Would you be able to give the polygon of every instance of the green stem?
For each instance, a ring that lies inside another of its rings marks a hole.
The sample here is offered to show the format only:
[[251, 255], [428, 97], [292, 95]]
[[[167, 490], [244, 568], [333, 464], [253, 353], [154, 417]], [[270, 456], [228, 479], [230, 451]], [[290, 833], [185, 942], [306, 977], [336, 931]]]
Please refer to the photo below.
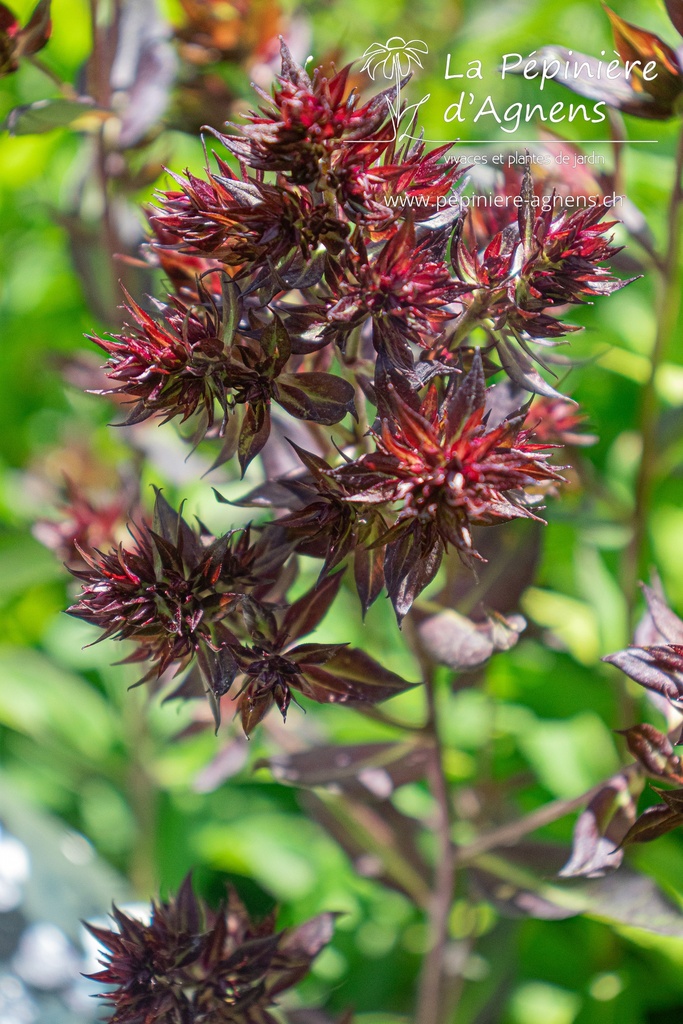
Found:
[[637, 583], [646, 568], [648, 513], [656, 476], [658, 456], [657, 445], [657, 432], [659, 417], [659, 406], [656, 388], [657, 374], [676, 328], [680, 306], [680, 289], [678, 274], [680, 258], [683, 203], [683, 130], [681, 130], [677, 147], [674, 182], [668, 210], [668, 237], [660, 275], [656, 308], [656, 333], [651, 356], [649, 376], [641, 395], [640, 430], [642, 441], [641, 457], [635, 487], [632, 538], [624, 555], [622, 573], [624, 591], [628, 602], [631, 624], [637, 596]]
[[156, 847], [156, 830], [158, 810], [158, 794], [156, 784], [148, 769], [149, 760], [151, 755], [147, 711], [144, 694], [138, 691], [127, 693], [124, 708], [124, 719], [127, 727], [129, 763], [126, 782], [129, 803], [135, 817], [137, 836], [130, 863], [130, 878], [137, 893], [146, 898], [156, 893], [158, 885]]
[[456, 869], [455, 848], [451, 839], [451, 804], [448, 786], [444, 771], [444, 753], [438, 727], [433, 672], [429, 672], [424, 680], [427, 700], [427, 730], [434, 737], [435, 753], [431, 775], [431, 786], [437, 805], [437, 861], [432, 891], [429, 903], [429, 949], [425, 958], [419, 982], [415, 1024], [445, 1024], [446, 996], [444, 989], [445, 962], [448, 940], [448, 924], [455, 889]]
[[24, 59], [49, 79], [60, 91], [65, 98], [70, 99], [78, 99], [78, 94], [71, 84], [66, 82], [55, 72], [39, 58], [34, 55], [29, 55]]

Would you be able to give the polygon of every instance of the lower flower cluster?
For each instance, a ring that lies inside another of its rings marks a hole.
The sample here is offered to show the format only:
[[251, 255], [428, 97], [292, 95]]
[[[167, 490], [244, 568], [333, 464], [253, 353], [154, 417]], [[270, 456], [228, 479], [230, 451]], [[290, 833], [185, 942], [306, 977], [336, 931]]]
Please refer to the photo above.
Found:
[[90, 925], [86, 926], [100, 945], [103, 969], [90, 977], [108, 987], [101, 997], [113, 1008], [111, 1024], [278, 1024], [269, 1009], [280, 994], [299, 982], [308, 972], [313, 961], [332, 937], [334, 914], [323, 914], [292, 930], [276, 932], [273, 916], [254, 924], [236, 893], [231, 889], [227, 903], [214, 912], [195, 896], [188, 876], [175, 897], [152, 904], [149, 923], [144, 923], [114, 907], [111, 915], [115, 927], [110, 930]]
[[285, 719], [294, 691], [320, 703], [376, 703], [408, 688], [412, 685], [365, 654], [344, 644], [297, 643], [321, 623], [338, 592], [343, 573], [328, 575], [291, 604], [285, 598], [293, 575], [286, 570], [295, 546], [284, 528], [266, 528], [252, 541], [252, 530], [234, 531], [215, 539], [202, 527], [194, 531], [157, 491], [153, 524], [142, 524], [132, 532], [134, 544], [130, 550], [121, 546], [109, 552], [82, 552], [88, 568], [70, 570], [84, 584], [80, 598], [68, 612], [102, 629], [101, 639], [131, 640], [136, 647], [124, 661], [151, 663], [141, 682], [157, 680], [170, 668], [173, 675], [192, 666], [173, 696], [190, 697], [205, 691], [219, 726], [222, 698], [232, 693], [245, 733], [249, 734], [274, 704]]

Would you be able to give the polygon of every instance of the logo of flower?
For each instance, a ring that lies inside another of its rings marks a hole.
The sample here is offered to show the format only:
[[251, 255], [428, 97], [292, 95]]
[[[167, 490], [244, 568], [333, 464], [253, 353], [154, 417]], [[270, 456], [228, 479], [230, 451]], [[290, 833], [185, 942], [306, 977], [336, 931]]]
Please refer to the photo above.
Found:
[[409, 73], [413, 64], [423, 67], [419, 54], [428, 54], [428, 46], [424, 41], [417, 39], [406, 42], [401, 36], [393, 36], [385, 44], [374, 43], [366, 49], [363, 55], [365, 61], [362, 70], [367, 71], [374, 82], [377, 72], [381, 69], [385, 79], [389, 80], [393, 78], [398, 83]]
[[402, 116], [400, 105], [402, 80], [409, 74], [413, 66], [423, 67], [420, 56], [429, 53], [427, 43], [416, 38], [408, 42], [400, 36], [393, 36], [383, 44], [375, 42], [369, 46], [363, 54], [364, 62], [361, 71], [367, 71], [373, 82], [380, 71], [385, 79], [394, 80], [396, 91], [395, 102], [389, 106], [396, 131]]

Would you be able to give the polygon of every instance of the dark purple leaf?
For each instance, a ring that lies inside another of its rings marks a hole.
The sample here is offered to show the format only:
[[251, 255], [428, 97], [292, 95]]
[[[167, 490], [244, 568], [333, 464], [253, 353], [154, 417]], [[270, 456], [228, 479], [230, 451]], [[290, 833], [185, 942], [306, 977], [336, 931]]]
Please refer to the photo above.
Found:
[[659, 581], [655, 581], [653, 586], [642, 585], [643, 592], [647, 603], [647, 611], [637, 628], [634, 640], [635, 645], [639, 647], [661, 644], [662, 642], [683, 644], [683, 621], [668, 607]]
[[341, 650], [347, 646], [347, 643], [335, 644], [306, 643], [298, 645], [287, 652], [287, 656], [290, 661], [297, 665], [318, 665], [325, 664]]
[[295, 417], [327, 425], [337, 423], [349, 413], [355, 416], [354, 399], [354, 389], [350, 382], [332, 374], [317, 372], [305, 372], [301, 373], [283, 373], [278, 377], [274, 387], [274, 399], [288, 412]]
[[683, 35], [683, 0], [665, 0], [665, 4], [670, 20], [680, 35]]
[[221, 447], [218, 455], [207, 472], [209, 473], [223, 465], [234, 457], [238, 450], [242, 421], [243, 409], [237, 409], [228, 417], [225, 433], [222, 440]]
[[321, 950], [330, 942], [333, 934], [335, 920], [338, 914], [329, 912], [321, 914], [286, 932], [278, 947], [278, 953], [284, 953], [288, 959], [293, 959], [298, 956], [303, 960], [309, 961], [318, 955]]
[[437, 573], [443, 557], [443, 546], [438, 536], [433, 538], [431, 534], [423, 534], [422, 523], [416, 519], [411, 524], [406, 521], [404, 530], [400, 536], [388, 544], [384, 562], [384, 572], [387, 591], [392, 602], [399, 625], [419, 595], [434, 578]]
[[514, 383], [529, 392], [552, 398], [565, 398], [545, 381], [535, 368], [529, 356], [518, 346], [503, 337], [499, 337], [497, 348], [502, 367]]
[[316, 666], [304, 667], [302, 671], [304, 681], [300, 689], [303, 694], [320, 703], [378, 703], [417, 685], [409, 682], [387, 669], [363, 651], [355, 648], [346, 648], [327, 663], [324, 668]]
[[287, 330], [279, 317], [275, 316], [272, 322], [265, 327], [259, 337], [259, 342], [267, 358], [269, 366], [269, 372], [272, 377], [276, 377], [289, 359], [291, 352], [291, 346]]
[[249, 737], [252, 732], [274, 705], [274, 700], [272, 692], [267, 692], [256, 697], [249, 701], [242, 701], [240, 705], [241, 717], [241, 723], [245, 736]]
[[258, 762], [256, 767], [268, 767], [278, 781], [302, 787], [326, 787], [339, 788], [356, 796], [387, 799], [397, 787], [424, 778], [433, 757], [433, 747], [426, 745], [387, 742], [339, 746], [318, 747], [301, 753], [283, 754]]
[[463, 426], [476, 410], [484, 405], [486, 397], [486, 388], [481, 353], [477, 347], [474, 352], [471, 369], [467, 375], [459, 382], [451, 380], [444, 405], [445, 421], [445, 436], [449, 439], [454, 439], [458, 437]]
[[326, 578], [303, 595], [288, 608], [283, 619], [279, 634], [283, 641], [291, 643], [315, 630], [327, 613], [337, 595], [344, 574], [343, 571]]
[[674, 749], [668, 737], [649, 723], [642, 723], [620, 732], [625, 736], [629, 751], [633, 756], [646, 771], [657, 776], [670, 777], [679, 777], [681, 766], [680, 758], [675, 754]]
[[635, 818], [635, 806], [629, 790], [629, 780], [624, 774], [612, 779], [591, 801], [578, 818], [574, 830], [571, 856], [559, 873], [561, 877], [601, 877], [605, 872], [619, 867], [623, 859], [623, 850], [619, 847]]
[[[369, 608], [379, 596], [384, 585], [384, 550], [380, 548], [357, 546], [354, 552], [354, 579], [364, 618]], [[370, 542], [377, 538], [369, 538]]]
[[677, 789], [667, 790], [653, 787], [654, 791], [659, 795], [669, 809], [678, 814], [683, 814], [683, 789]]
[[270, 412], [268, 404], [259, 402], [248, 406], [241, 426], [237, 451], [243, 476], [250, 463], [263, 448], [269, 436], [271, 423], [270, 418]]
[[642, 74], [639, 67], [635, 66], [632, 77], [635, 83], [635, 89], [653, 97], [662, 108], [668, 107], [673, 114], [673, 105], [683, 89], [681, 77], [681, 69], [676, 52], [658, 36], [626, 21], [604, 3], [602, 3], [611, 23], [616, 48], [624, 62], [640, 62], [640, 68], [649, 62], [655, 63], [655, 73], [646, 80]]
[[683, 680], [679, 680], [670, 672], [659, 666], [654, 656], [648, 651], [638, 648], [632, 648], [604, 657], [603, 661], [614, 665], [639, 684], [660, 694], [672, 701], [679, 700], [683, 692]]
[[33, 12], [28, 22], [18, 35], [18, 52], [20, 56], [35, 54], [46, 45], [50, 37], [52, 28], [50, 11], [51, 7], [51, 0], [40, 0]]
[[[557, 82], [589, 100], [600, 101], [625, 113], [650, 119], [665, 119], [671, 116], [670, 106], [662, 106], [648, 93], [636, 90], [627, 78], [624, 70], [620, 69], [616, 77], [608, 79], [602, 76], [598, 80], [599, 58], [575, 51], [571, 53], [566, 47], [555, 45], [542, 47], [535, 56], [535, 60], [559, 61], [563, 67], [566, 62], [574, 62], [582, 67], [580, 74], [565, 81], [562, 77], [556, 78]], [[514, 71], [521, 74], [524, 70], [525, 63]]]
[[[557, 879], [551, 882], [527, 872], [525, 881], [514, 880], [520, 871], [513, 859], [515, 871], [511, 872], [506, 862], [496, 858], [496, 863], [486, 862], [485, 872], [488, 876], [488, 887], [499, 901], [498, 905], [503, 913], [506, 903], [513, 916], [526, 914], [561, 918], [579, 914], [668, 936], [683, 937], [683, 916], [677, 904], [664, 895], [653, 880], [625, 866], [600, 878], [588, 879]], [[537, 899], [530, 899], [526, 894], [533, 894]]]
[[664, 835], [683, 824], [683, 813], [674, 811], [665, 804], [656, 804], [646, 809], [639, 817], [622, 840], [623, 847], [638, 843], [650, 842]]

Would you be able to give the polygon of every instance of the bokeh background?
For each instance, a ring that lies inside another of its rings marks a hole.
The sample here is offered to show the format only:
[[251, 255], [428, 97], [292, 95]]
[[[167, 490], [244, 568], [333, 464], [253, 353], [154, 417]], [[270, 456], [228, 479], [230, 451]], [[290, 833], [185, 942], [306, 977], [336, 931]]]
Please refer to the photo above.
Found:
[[[152, 481], [218, 530], [234, 522], [234, 512], [213, 502], [201, 452], [189, 459], [172, 426], [111, 430], [112, 406], [83, 390], [98, 383], [85, 333], [111, 328], [116, 316], [115, 280], [133, 271], [103, 255], [102, 208], [81, 181], [94, 138], [72, 127], [0, 138], [0, 821], [0, 1019], [5, 1022], [86, 1020], [93, 1012], [77, 981], [81, 917], [105, 912], [112, 898], [125, 902], [174, 889], [192, 866], [201, 891], [215, 899], [229, 878], [257, 912], [279, 902], [283, 925], [329, 908], [343, 911], [334, 941], [301, 989], [301, 1000], [337, 1011], [354, 1005], [360, 1024], [395, 1024], [409, 1019], [413, 988], [425, 939], [424, 925], [406, 896], [383, 886], [331, 836], [323, 792], [301, 795], [256, 767], [260, 758], [316, 741], [356, 742], [392, 738], [389, 728], [340, 708], [293, 712], [285, 732], [273, 721], [247, 744], [229, 722], [216, 737], [196, 708], [165, 704], [141, 690], [126, 691], [136, 677], [131, 667], [111, 667], [119, 652], [107, 643], [90, 648], [94, 630], [62, 614], [75, 587], [55, 553], [55, 527], [64, 475], [97, 496], [110, 496], [142, 472], [141, 501], [149, 508]], [[479, 687], [463, 687], [443, 710], [464, 841], [472, 835], [472, 811], [484, 786], [527, 811], [552, 798], [574, 797], [617, 769], [622, 751], [615, 733], [641, 698], [599, 659], [628, 643], [631, 609], [620, 584], [640, 448], [640, 395], [649, 375], [655, 325], [653, 278], [647, 274], [603, 303], [571, 313], [586, 330], [571, 341], [579, 362], [564, 383], [585, 411], [598, 442], [573, 454], [569, 490], [548, 509], [548, 527], [538, 532], [513, 523], [518, 548], [509, 557], [530, 627], [516, 648], [492, 660]], [[454, 86], [442, 78], [446, 52], [455, 66], [481, 58], [493, 96], [504, 96], [494, 72], [502, 53], [556, 43], [596, 53], [613, 48], [607, 20], [598, 3], [557, 0], [427, 0], [418, 5], [384, 0], [306, 0], [298, 5], [261, 0], [251, 5], [250, 38], [219, 70], [212, 106], [196, 84], [175, 92], [168, 128], [126, 155], [126, 171], [114, 185], [119, 250], [133, 250], [145, 220], [134, 204], [149, 201], [155, 185], [169, 183], [161, 167], [202, 169], [201, 141], [189, 131], [214, 113], [216, 126], [245, 104], [251, 76], [266, 85], [277, 31], [283, 29], [299, 58], [354, 59], [372, 42], [398, 34], [427, 41], [431, 51], [409, 93], [433, 97], [425, 109], [427, 137], [446, 137], [437, 113], [451, 103]], [[683, 936], [663, 938], [627, 925], [586, 917], [566, 921], [502, 920], [486, 905], [457, 901], [450, 926], [466, 987], [457, 1022], [524, 1024], [671, 1024], [683, 1015]], [[656, 391], [662, 412], [656, 455], [656, 481], [647, 524], [648, 555], [674, 608], [683, 612], [683, 348], [672, 345], [657, 372]], [[625, 119], [630, 138], [658, 138], [657, 145], [626, 146], [621, 153], [622, 184], [658, 240], [665, 230], [677, 125]], [[382, 600], [362, 625], [352, 592], [321, 628], [326, 640], [352, 640], [407, 676], [417, 670]], [[76, 82], [91, 48], [89, 7], [80, 0], [55, 0], [53, 37], [40, 58], [66, 81]], [[678, 901], [683, 893], [683, 837], [674, 834], [628, 855]], [[54, 84], [28, 64], [0, 83], [0, 118], [17, 106], [57, 94]], [[642, 0], [618, 4], [619, 14], [677, 42], [661, 4]], [[401, 813], [429, 821], [432, 800], [423, 784], [410, 783], [392, 797]], [[235, 497], [259, 479], [256, 468], [245, 485], [223, 470], [209, 480]], [[568, 138], [605, 140], [605, 126], [566, 125]], [[32, 950], [55, 967], [50, 985], [27, 969]], [[535, 97], [533, 84], [517, 81], [505, 88], [506, 102]], [[549, 841], [568, 840], [573, 820], [565, 819], [541, 833]], [[160, 11], [177, 26], [187, 18], [180, 4], [163, 3]], [[622, 262], [623, 273], [642, 272], [638, 244]], [[419, 694], [398, 698], [400, 714], [420, 713]], [[17, 954], [16, 936], [37, 924], [26, 952]], [[482, 124], [460, 126], [465, 138], [489, 137]], [[612, 147], [600, 145], [607, 173], [615, 167]], [[22, 24], [33, 5], [13, 0]], [[547, 100], [571, 96], [554, 85]], [[532, 124], [522, 137], [539, 136]]]

